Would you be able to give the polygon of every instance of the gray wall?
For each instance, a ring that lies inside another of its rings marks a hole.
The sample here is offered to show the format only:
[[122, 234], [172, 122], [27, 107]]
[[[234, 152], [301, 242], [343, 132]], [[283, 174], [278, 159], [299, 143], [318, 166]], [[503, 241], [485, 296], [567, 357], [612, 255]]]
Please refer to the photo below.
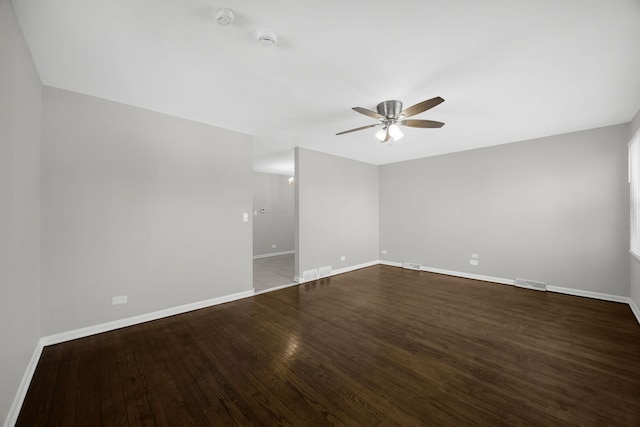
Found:
[[40, 210], [39, 192], [40, 168], [40, 144], [41, 84], [9, 0], [0, 0], [0, 291], [0, 424], [6, 419], [21, 380], [40, 337], [39, 256]]
[[[253, 255], [261, 255], [294, 250], [294, 230], [295, 226], [294, 209], [294, 198], [295, 190], [289, 186], [289, 176], [257, 172], [253, 172]], [[267, 212], [261, 213], [261, 208], [265, 208]], [[276, 248], [271, 247], [276, 244]]]
[[638, 110], [638, 111], [632, 120], [630, 124], [630, 132], [631, 136], [634, 136], [637, 131], [640, 130], [640, 110]]
[[[303, 271], [329, 265], [335, 270], [377, 260], [378, 256], [378, 166], [326, 154], [302, 148], [296, 148], [296, 177], [298, 228], [297, 242], [298, 254], [298, 263], [296, 275], [301, 275]], [[340, 260], [340, 256], [346, 256], [345, 262]]]
[[[104, 100], [57, 89], [45, 87], [43, 93], [42, 196], [42, 334], [48, 335], [252, 289], [251, 219], [252, 189], [252, 141], [249, 136]], [[112, 306], [111, 297], [127, 294], [129, 304]], [[242, 212], [249, 213], [249, 222], [242, 222]]]
[[[544, 281], [550, 285], [623, 296], [629, 295], [627, 148], [629, 125], [620, 125], [387, 165], [380, 167], [380, 249], [389, 251], [382, 258], [389, 261], [418, 263], [429, 267], [509, 279], [520, 278]], [[479, 266], [470, 266], [471, 253], [479, 254]]]
[[[635, 303], [636, 307], [640, 308], [640, 260], [636, 259], [633, 255], [630, 255], [631, 260], [630, 271], [631, 276], [630, 285], [630, 296]], [[640, 110], [639, 110], [632, 121], [630, 127], [630, 132], [629, 139], [634, 136], [636, 132], [640, 131]]]

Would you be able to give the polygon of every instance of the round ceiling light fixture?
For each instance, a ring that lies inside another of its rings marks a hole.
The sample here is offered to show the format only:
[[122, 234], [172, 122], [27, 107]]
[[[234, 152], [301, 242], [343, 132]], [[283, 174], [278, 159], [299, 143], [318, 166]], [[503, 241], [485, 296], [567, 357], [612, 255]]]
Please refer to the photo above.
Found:
[[223, 9], [219, 9], [216, 13], [215, 18], [218, 24], [222, 26], [227, 26], [234, 22], [234, 14], [232, 10], [228, 8], [221, 8]]
[[270, 48], [274, 47], [277, 43], [277, 39], [275, 34], [273, 32], [267, 31], [262, 31], [258, 33], [258, 37], [257, 40], [259, 45], [264, 48]]

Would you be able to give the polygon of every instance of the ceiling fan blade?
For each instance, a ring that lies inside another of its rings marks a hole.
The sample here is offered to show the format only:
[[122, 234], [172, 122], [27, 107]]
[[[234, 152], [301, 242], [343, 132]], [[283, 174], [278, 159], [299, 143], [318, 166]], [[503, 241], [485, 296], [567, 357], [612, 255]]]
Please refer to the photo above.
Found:
[[378, 119], [384, 119], [384, 117], [378, 113], [361, 107], [353, 107], [352, 109], [355, 111], [367, 116]]
[[364, 126], [357, 128], [353, 129], [337, 133], [336, 135], [340, 135], [348, 133], [362, 130], [377, 126], [380, 124], [373, 124], [371, 125]]
[[409, 107], [401, 112], [400, 115], [406, 118], [410, 117], [417, 114], [421, 113], [438, 105], [444, 101], [444, 99], [440, 97], [436, 97], [431, 99], [424, 101]]
[[410, 119], [412, 120], [404, 120], [399, 123], [405, 126], [419, 128], [438, 128], [442, 127], [446, 123], [436, 121], [426, 120]]

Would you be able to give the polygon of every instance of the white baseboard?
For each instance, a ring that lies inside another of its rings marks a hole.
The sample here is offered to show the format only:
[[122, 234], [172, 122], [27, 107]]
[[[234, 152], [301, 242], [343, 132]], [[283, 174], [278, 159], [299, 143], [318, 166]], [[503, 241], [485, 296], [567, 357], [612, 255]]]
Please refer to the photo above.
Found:
[[401, 262], [397, 262], [382, 260], [380, 260], [378, 264], [402, 268], [403, 264]]
[[21, 380], [13, 402], [8, 413], [4, 423], [4, 427], [13, 427], [16, 423], [30, 384], [40, 358], [43, 348], [42, 339], [40, 339], [33, 353]]
[[[435, 268], [423, 266], [422, 265], [420, 271], [425, 271], [440, 274], [448, 275], [452, 276], [497, 283], [501, 284], [514, 285], [514, 280], [510, 279], [506, 279], [497, 277], [474, 274], [449, 270]], [[402, 268], [404, 264], [400, 262], [386, 261], [382, 260], [378, 262], [383, 265], [398, 267]]]
[[87, 327], [48, 336], [42, 338], [41, 341], [44, 346], [63, 342], [113, 330], [183, 313], [220, 304], [237, 300], [253, 296], [254, 292], [251, 290], [197, 302], [174, 307], [145, 314]]
[[633, 299], [629, 298], [629, 305], [638, 322], [639, 324], [640, 322], [640, 310]]
[[271, 292], [290, 287], [299, 285], [295, 280], [294, 282], [287, 284], [273, 287], [265, 290], [257, 291], [254, 290], [254, 295], [258, 295]]
[[332, 276], [342, 274], [353, 271], [372, 266], [377, 265], [381, 262], [378, 260], [374, 260], [376, 261], [372, 261], [359, 264], [343, 268], [332, 270], [331, 275]]
[[351, 266], [338, 269], [332, 270], [330, 275], [322, 278], [305, 281], [300, 277], [297, 276], [293, 279], [300, 284], [320, 280], [333, 276], [353, 271], [372, 266], [380, 264], [380, 260], [371, 261]]
[[278, 256], [291, 254], [295, 254], [295, 250], [291, 250], [287, 251], [277, 252], [272, 253], [262, 254], [253, 256], [253, 259], [256, 259], [265, 258]]
[[567, 288], [554, 286], [547, 286], [547, 290], [552, 292], [570, 295], [590, 298], [614, 302], [618, 302], [625, 303], [629, 304], [631, 298], [609, 294], [595, 292], [571, 288]]
[[510, 285], [514, 285], [514, 280], [497, 277], [468, 273], [428, 267], [422, 267], [421, 270], [436, 273], [471, 279], [490, 282], [494, 283]]

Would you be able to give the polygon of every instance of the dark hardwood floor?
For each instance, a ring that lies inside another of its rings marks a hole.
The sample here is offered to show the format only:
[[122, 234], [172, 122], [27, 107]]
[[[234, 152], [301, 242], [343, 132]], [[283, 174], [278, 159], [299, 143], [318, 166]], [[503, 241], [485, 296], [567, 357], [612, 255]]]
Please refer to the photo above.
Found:
[[360, 425], [542, 425], [609, 425], [640, 426], [640, 326], [627, 305], [531, 290], [385, 266], [375, 266], [335, 277], [45, 348], [19, 417], [18, 426], [66, 426], [161, 425], [165, 426]]

